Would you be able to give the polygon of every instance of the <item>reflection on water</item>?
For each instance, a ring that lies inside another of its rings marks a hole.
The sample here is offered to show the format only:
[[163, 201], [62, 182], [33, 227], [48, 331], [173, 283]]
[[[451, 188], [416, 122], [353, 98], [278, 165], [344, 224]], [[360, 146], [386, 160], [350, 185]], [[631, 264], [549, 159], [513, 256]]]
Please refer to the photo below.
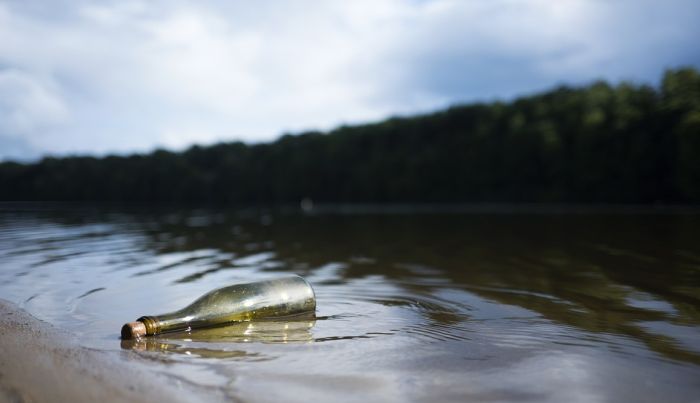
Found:
[[[79, 325], [79, 337], [86, 345], [107, 350], [133, 349], [148, 358], [171, 360], [163, 370], [199, 383], [202, 371], [211, 375], [206, 380], [245, 400], [305, 399], [338, 400], [432, 401], [535, 400], [539, 401], [594, 400], [686, 401], [700, 392], [700, 228], [698, 213], [580, 211], [548, 213], [545, 207], [522, 212], [494, 211], [409, 212], [328, 210], [313, 214], [278, 211], [173, 210], [154, 212], [120, 210], [88, 211], [78, 208], [0, 209], [0, 295], [57, 326]], [[317, 321], [250, 322], [123, 343], [118, 340], [120, 324], [146, 313], [171, 311], [187, 305], [198, 296], [223, 285], [275, 277], [293, 272], [306, 277], [315, 287], [318, 302]]]
[[315, 319], [282, 321], [264, 320], [236, 323], [225, 326], [169, 333], [147, 338], [120, 340], [122, 349], [141, 351], [154, 351], [164, 353], [175, 353], [210, 358], [246, 359], [261, 359], [259, 354], [249, 354], [244, 351], [230, 348], [238, 343], [308, 343], [314, 341], [311, 330], [315, 324]]

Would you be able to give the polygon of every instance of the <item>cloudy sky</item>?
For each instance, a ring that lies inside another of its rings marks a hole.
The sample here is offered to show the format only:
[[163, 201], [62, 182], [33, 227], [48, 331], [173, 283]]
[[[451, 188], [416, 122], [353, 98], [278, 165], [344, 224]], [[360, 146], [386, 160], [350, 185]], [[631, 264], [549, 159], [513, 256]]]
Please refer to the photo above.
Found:
[[684, 65], [700, 66], [700, 2], [693, 0], [521, 0], [480, 0], [226, 1], [164, 1], [0, 0], [0, 159], [30, 159], [45, 155], [126, 153], [163, 147], [173, 149], [228, 140], [268, 141], [284, 133], [378, 120], [388, 116], [430, 111], [455, 103], [509, 98], [549, 88], [559, 83], [581, 84], [598, 78], [656, 83], [664, 69]]

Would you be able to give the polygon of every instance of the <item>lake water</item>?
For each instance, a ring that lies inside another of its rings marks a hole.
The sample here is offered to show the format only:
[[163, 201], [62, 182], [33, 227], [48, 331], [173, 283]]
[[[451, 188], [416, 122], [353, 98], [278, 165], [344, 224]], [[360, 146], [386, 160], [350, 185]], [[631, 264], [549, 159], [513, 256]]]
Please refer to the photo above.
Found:
[[[696, 402], [700, 401], [700, 214], [696, 211], [470, 207], [323, 208], [304, 213], [294, 210], [249, 210], [99, 209], [76, 206], [36, 206], [4, 205], [0, 210], [0, 297], [13, 301], [38, 318], [75, 333], [81, 345], [161, 362], [160, 370], [186, 382], [213, 387], [226, 396], [247, 401], [403, 401]], [[254, 322], [187, 334], [166, 335], [134, 344], [119, 341], [120, 325], [143, 315], [165, 313], [185, 306], [201, 294], [224, 285], [277, 277], [293, 272], [312, 282], [317, 296], [317, 319], [285, 322]]]

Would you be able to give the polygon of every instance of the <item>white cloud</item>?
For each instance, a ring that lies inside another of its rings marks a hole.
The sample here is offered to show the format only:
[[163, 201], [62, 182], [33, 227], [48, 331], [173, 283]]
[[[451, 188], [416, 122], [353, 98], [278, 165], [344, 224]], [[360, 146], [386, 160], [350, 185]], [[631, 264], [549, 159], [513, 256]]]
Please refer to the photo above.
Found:
[[[700, 54], [690, 39], [700, 32], [694, 21], [700, 14], [700, 8], [689, 0], [663, 2], [637, 1], [501, 1], [411, 0], [310, 2], [302, 1], [246, 3], [212, 0], [205, 2], [131, 0], [127, 1], [46, 3], [0, 3], [0, 71], [12, 84], [5, 84], [0, 137], [21, 139], [43, 153], [146, 151], [156, 146], [183, 147], [189, 144], [239, 139], [254, 141], [272, 139], [284, 131], [331, 127], [344, 122], [363, 122], [395, 114], [429, 110], [460, 101], [508, 96], [549, 86], [561, 80], [579, 82], [600, 77], [655, 80], [664, 67], [681, 63], [700, 64]], [[0, 150], [0, 157], [20, 156], [4, 150]]]
[[49, 127], [65, 122], [68, 116], [68, 112], [54, 85], [49, 81], [22, 71], [14, 69], [0, 70], [0, 132], [6, 136], [12, 136], [19, 137], [37, 134]]

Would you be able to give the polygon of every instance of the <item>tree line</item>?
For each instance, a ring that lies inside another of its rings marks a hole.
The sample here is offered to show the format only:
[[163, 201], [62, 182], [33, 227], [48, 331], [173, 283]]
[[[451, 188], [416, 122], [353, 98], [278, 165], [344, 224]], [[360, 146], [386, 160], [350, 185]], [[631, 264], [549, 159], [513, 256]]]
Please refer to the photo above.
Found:
[[305, 198], [323, 202], [452, 202], [700, 203], [700, 73], [691, 67], [666, 71], [659, 86], [628, 83], [613, 85], [600, 81], [581, 87], [561, 86], [552, 90], [512, 101], [461, 105], [421, 116], [391, 118], [378, 123], [340, 127], [328, 132], [310, 132], [283, 136], [274, 142], [259, 144], [235, 142], [193, 147], [179, 153], [163, 150], [126, 156], [45, 158], [33, 163], [0, 162], [0, 200], [225, 203], [229, 204], [296, 203]]

